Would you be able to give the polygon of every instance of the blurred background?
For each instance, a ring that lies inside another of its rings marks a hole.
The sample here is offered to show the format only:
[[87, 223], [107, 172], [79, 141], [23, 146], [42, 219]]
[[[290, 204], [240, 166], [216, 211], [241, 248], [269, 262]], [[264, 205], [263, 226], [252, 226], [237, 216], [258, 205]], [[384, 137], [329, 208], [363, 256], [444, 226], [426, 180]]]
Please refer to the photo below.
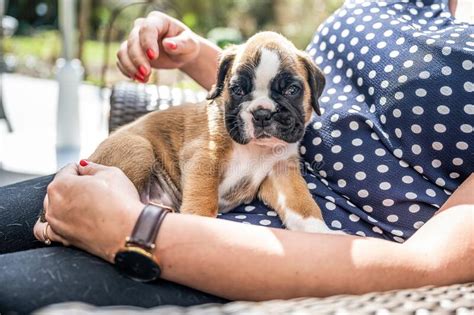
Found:
[[[154, 0], [142, 1], [124, 0], [120, 1], [104, 0], [0, 0], [0, 6], [4, 9], [1, 27], [0, 64], [1, 78], [0, 137], [0, 186], [20, 180], [53, 172], [63, 164], [79, 157], [86, 157], [107, 134], [108, 99], [111, 88], [120, 81], [126, 80], [115, 67], [115, 55], [120, 43], [125, 40], [134, 20], [154, 10], [160, 10], [181, 20], [197, 33], [212, 40], [222, 47], [230, 43], [240, 43], [259, 30], [272, 30], [280, 32], [293, 41], [298, 48], [302, 49], [306, 47], [319, 24], [341, 5], [343, 0]], [[174, 85], [194, 90], [200, 89], [197, 85], [176, 71], [155, 71], [151, 84]], [[75, 96], [74, 88], [61, 88], [60, 68], [64, 68], [64, 62], [57, 62], [64, 57], [66, 61], [78, 58], [78, 62], [73, 64], [80, 79]], [[80, 143], [75, 143], [75, 154], [58, 152], [57, 136], [66, 127], [79, 129]], [[66, 121], [57, 121], [78, 112], [79, 125]], [[60, 113], [60, 108], [74, 108], [77, 112]], [[63, 40], [69, 40], [72, 48], [66, 51]], [[72, 32], [64, 23], [73, 25]], [[64, 5], [70, 6], [68, 11], [64, 11]]]

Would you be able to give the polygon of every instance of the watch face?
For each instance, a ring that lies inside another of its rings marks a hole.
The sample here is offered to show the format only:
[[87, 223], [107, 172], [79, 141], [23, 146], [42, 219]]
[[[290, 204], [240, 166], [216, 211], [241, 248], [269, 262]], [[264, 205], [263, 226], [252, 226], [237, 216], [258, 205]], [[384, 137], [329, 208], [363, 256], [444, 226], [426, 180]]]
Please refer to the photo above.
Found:
[[160, 276], [161, 271], [159, 266], [154, 260], [147, 256], [137, 251], [129, 250], [125, 250], [117, 253], [115, 257], [115, 264], [119, 271], [131, 278], [138, 281], [145, 282], [152, 281], [156, 279]]

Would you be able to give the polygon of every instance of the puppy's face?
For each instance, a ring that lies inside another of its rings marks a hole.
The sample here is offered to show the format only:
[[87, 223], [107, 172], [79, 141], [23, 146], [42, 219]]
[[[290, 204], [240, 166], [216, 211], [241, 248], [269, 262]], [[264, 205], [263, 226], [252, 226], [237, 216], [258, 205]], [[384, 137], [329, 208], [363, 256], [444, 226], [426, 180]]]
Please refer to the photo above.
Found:
[[225, 109], [225, 122], [227, 130], [234, 141], [241, 144], [253, 143], [264, 145], [271, 145], [298, 142], [303, 136], [305, 128], [311, 117], [313, 110], [320, 115], [317, 101], [324, 87], [324, 78], [321, 72], [306, 54], [298, 50], [287, 40], [281, 35], [271, 32], [261, 32], [249, 39], [245, 45], [232, 47], [224, 52], [220, 62], [217, 82], [208, 99], [214, 99], [220, 97]]

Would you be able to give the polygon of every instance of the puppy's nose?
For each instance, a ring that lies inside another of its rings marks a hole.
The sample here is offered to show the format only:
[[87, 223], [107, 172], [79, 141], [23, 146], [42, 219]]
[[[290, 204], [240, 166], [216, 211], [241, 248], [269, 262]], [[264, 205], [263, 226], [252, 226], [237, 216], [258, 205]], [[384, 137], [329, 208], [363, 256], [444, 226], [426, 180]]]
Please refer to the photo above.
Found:
[[257, 125], [265, 126], [269, 125], [271, 121], [272, 113], [270, 110], [266, 109], [258, 109], [252, 112], [252, 113], [254, 121]]

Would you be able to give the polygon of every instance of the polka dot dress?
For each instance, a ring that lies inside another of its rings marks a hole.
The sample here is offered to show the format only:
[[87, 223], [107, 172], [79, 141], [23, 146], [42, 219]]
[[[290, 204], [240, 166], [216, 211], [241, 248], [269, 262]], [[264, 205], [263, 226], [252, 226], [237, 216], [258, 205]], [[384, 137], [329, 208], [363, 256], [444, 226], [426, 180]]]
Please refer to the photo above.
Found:
[[[448, 11], [447, 1], [426, 0], [422, 1], [349, 1], [320, 26], [307, 50], [326, 75], [327, 85], [320, 100], [323, 116], [314, 118], [308, 128], [300, 149], [305, 165], [303, 172], [309, 188], [323, 212], [325, 222], [333, 229], [341, 229], [351, 234], [376, 237], [402, 242], [408, 238], [432, 216], [474, 169], [472, 126], [474, 121], [474, 73], [473, 69], [474, 51], [474, 25], [455, 20]], [[251, 205], [244, 205], [219, 217], [241, 222], [282, 228], [278, 215], [256, 200]]]

